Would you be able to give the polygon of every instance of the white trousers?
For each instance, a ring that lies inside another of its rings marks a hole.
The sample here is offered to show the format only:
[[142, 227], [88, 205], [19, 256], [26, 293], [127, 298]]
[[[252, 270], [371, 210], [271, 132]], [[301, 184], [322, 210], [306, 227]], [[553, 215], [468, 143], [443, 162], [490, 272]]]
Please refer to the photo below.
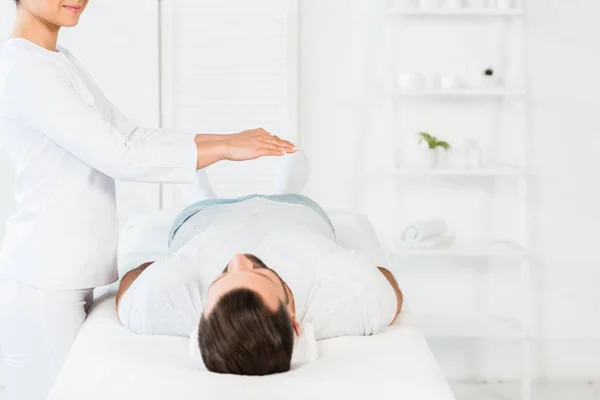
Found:
[[54, 291], [34, 288], [13, 282], [0, 280], [0, 349], [4, 360], [5, 380], [4, 400], [45, 400], [83, 322], [93, 299], [93, 290]]

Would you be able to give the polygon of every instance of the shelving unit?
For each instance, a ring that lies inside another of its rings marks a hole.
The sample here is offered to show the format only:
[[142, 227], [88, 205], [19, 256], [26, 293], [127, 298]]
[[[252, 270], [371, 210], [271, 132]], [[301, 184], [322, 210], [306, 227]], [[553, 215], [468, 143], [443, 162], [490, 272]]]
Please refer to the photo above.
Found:
[[510, 177], [525, 176], [526, 172], [524, 169], [516, 166], [508, 165], [501, 165], [499, 166], [487, 167], [476, 169], [431, 169], [415, 167], [399, 168], [392, 168], [392, 173], [397, 176], [440, 177]]
[[522, 97], [526, 95], [525, 91], [506, 88], [482, 89], [476, 89], [467, 88], [463, 89], [446, 89], [448, 90], [441, 89], [431, 90], [427, 89], [417, 90], [410, 90], [394, 89], [393, 94], [397, 96], [406, 97]]
[[527, 258], [529, 254], [524, 248], [515, 243], [508, 242], [490, 241], [481, 240], [461, 241], [460, 240], [446, 247], [443, 246], [431, 249], [415, 248], [397, 248], [390, 253], [391, 258], [411, 256], [428, 257], [436, 256], [453, 257], [485, 257], [510, 258], [519, 260]]
[[521, 17], [525, 15], [524, 9], [480, 9], [474, 8], [452, 9], [423, 9], [413, 8], [409, 9], [397, 8], [391, 8], [390, 14], [394, 16], [423, 17], [503, 17]]
[[414, 322], [428, 337], [439, 338], [446, 338], [450, 337], [461, 338], [508, 338], [524, 340], [529, 336], [526, 331], [517, 321], [499, 316], [481, 316], [443, 315], [422, 315], [414, 317]]
[[[522, 122], [523, 134], [515, 137], [520, 157], [518, 165], [507, 164], [491, 165], [478, 169], [460, 169], [454, 168], [428, 169], [398, 164], [395, 158], [387, 173], [395, 179], [427, 178], [421, 182], [434, 182], [438, 179], [460, 178], [459, 183], [466, 178], [471, 186], [479, 184], [478, 178], [485, 178], [485, 182], [500, 178], [508, 180], [515, 179], [518, 208], [516, 217], [518, 237], [508, 241], [491, 241], [485, 238], [468, 240], [457, 239], [451, 245], [431, 249], [403, 248], [392, 241], [389, 252], [392, 261], [414, 258], [419, 259], [433, 257], [438, 265], [440, 259], [487, 259], [495, 259], [494, 268], [498, 265], [517, 266], [522, 290], [522, 314], [518, 319], [492, 315], [414, 315], [413, 319], [429, 338], [449, 338], [515, 340], [521, 344], [521, 375], [520, 396], [522, 400], [531, 400], [531, 352], [532, 308], [530, 276], [531, 272], [529, 192], [528, 143], [528, 133], [530, 125], [525, 34], [526, 9], [524, 0], [519, 0], [523, 7], [511, 9], [476, 9], [472, 8], [456, 9], [441, 8], [437, 9], [399, 8], [390, 0], [390, 7], [388, 12], [392, 25], [409, 18], [411, 28], [424, 19], [442, 20], [446, 18], [452, 19], [454, 28], [463, 21], [506, 20], [507, 31], [512, 31], [517, 26], [521, 26], [522, 52], [522, 81], [518, 85], [494, 88], [426, 89], [403, 90], [391, 86], [389, 93], [392, 101], [402, 104], [413, 101], [420, 105], [429, 100], [435, 100], [437, 105], [451, 104], [455, 107], [466, 107], [486, 101], [500, 108], [515, 101], [522, 105], [523, 118]], [[395, 144], [397, 131], [393, 131], [390, 140]]]

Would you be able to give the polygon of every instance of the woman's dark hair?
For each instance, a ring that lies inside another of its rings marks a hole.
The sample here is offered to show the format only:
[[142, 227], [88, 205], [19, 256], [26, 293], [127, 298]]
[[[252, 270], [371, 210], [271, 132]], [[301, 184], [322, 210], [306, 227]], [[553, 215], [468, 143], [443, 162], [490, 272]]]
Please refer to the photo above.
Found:
[[242, 375], [252, 375], [259, 376], [290, 371], [294, 340], [293, 324], [285, 305], [281, 303], [278, 310], [274, 312], [265, 306], [258, 294], [250, 290], [244, 289], [237, 289], [228, 293], [221, 298], [207, 318], [203, 317], [199, 326], [198, 341], [204, 363], [208, 370], [218, 373]]

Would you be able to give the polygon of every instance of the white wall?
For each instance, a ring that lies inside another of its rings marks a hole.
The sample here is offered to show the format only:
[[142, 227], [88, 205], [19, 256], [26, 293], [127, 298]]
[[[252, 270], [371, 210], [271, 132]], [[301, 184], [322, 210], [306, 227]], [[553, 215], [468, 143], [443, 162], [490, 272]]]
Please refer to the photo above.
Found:
[[[535, 345], [535, 368], [538, 376], [544, 378], [600, 378], [600, 262], [596, 248], [599, 190], [596, 184], [600, 162], [598, 158], [598, 120], [596, 116], [600, 103], [596, 94], [600, 81], [597, 77], [600, 61], [595, 42], [600, 32], [595, 16], [600, 12], [600, 3], [594, 0], [567, 1], [529, 0], [529, 36], [533, 139], [534, 190], [532, 196], [534, 217]], [[301, 8], [301, 144], [310, 156], [314, 171], [309, 193], [328, 207], [367, 209], [381, 232], [389, 232], [398, 221], [380, 212], [393, 206], [388, 182], [379, 174], [364, 176], [360, 172], [364, 163], [371, 169], [394, 152], [388, 145], [390, 124], [381, 123], [392, 116], [392, 108], [382, 91], [386, 84], [385, 65], [399, 55], [385, 46], [385, 19], [371, 8], [382, 6], [382, 2], [370, 0], [303, 0]], [[519, 305], [511, 291], [511, 283], [518, 279], [517, 269], [473, 264], [451, 265], [427, 265], [406, 262], [395, 266], [412, 309], [448, 308], [470, 310], [469, 299], [518, 311]], [[446, 372], [452, 377], [511, 378], [518, 374], [518, 345], [500, 342], [488, 343], [433, 341], [432, 345]], [[430, 36], [414, 24], [417, 34], [403, 39], [414, 44], [439, 45], [447, 52], [447, 38], [439, 36], [442, 28], [456, 29], [426, 21], [438, 36]], [[468, 202], [452, 204], [456, 230], [474, 229], [479, 209], [473, 212]], [[511, 187], [489, 187], [479, 181], [482, 191], [467, 186], [474, 196], [484, 196], [492, 190], [510, 193]], [[365, 50], [364, 32], [377, 38], [368, 47], [381, 47], [383, 51]], [[482, 62], [480, 54], [473, 54], [464, 64], [475, 66]], [[443, 195], [457, 194], [451, 187], [439, 182]], [[371, 192], [361, 202], [360, 183]], [[447, 126], [460, 127], [466, 120], [457, 118]], [[456, 55], [469, 55], [459, 41]], [[464, 46], [472, 46], [476, 38], [466, 36]], [[457, 141], [461, 136], [448, 128], [446, 133]], [[423, 185], [407, 183], [409, 190], [421, 190]], [[422, 53], [412, 57], [426, 57], [431, 47], [424, 47]], [[363, 85], [365, 81], [375, 84], [370, 93]], [[503, 292], [507, 301], [492, 297]], [[508, 214], [500, 214], [500, 218], [513, 218]], [[415, 65], [409, 58], [408, 68]]]

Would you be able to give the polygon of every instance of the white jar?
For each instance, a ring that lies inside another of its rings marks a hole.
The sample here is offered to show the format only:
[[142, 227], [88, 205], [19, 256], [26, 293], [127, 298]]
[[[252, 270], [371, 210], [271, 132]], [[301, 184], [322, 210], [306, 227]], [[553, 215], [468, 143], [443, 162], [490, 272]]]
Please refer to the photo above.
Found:
[[430, 9], [439, 8], [440, 6], [440, 1], [438, 0], [419, 0], [419, 4], [420, 8], [426, 9]]
[[411, 90], [422, 89], [425, 85], [425, 79], [422, 74], [400, 73], [398, 75], [398, 81], [397, 83], [399, 88], [405, 90]]
[[457, 89], [461, 87], [461, 82], [459, 78], [452, 76], [443, 76], [440, 81], [440, 85], [442, 89], [449, 90]]
[[481, 169], [483, 165], [483, 156], [482, 151], [478, 148], [473, 148], [469, 150], [469, 168], [474, 169]]
[[494, 75], [491, 76], [487, 75], [482, 75], [481, 80], [481, 87], [487, 89], [492, 89], [500, 87], [502, 82], [501, 82], [500, 78]]
[[434, 73], [431, 78], [429, 83], [429, 87], [432, 89], [439, 89], [441, 88], [441, 84], [442, 76], [440, 73]]
[[446, 0], [446, 7], [452, 9], [459, 9], [464, 7], [464, 0]]
[[464, 156], [463, 164], [466, 168], [471, 169], [479, 169], [483, 167], [483, 155], [482, 151], [478, 148], [477, 143], [474, 139], [467, 139], [465, 142], [464, 149], [463, 158]]

